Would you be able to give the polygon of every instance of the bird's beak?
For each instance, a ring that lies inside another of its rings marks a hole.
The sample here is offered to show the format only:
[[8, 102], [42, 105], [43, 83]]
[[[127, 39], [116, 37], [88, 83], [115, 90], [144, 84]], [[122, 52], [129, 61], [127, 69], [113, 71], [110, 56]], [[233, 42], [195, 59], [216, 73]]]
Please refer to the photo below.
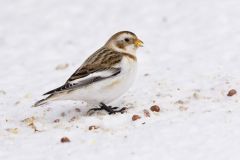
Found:
[[134, 43], [136, 47], [143, 47], [143, 43], [144, 44], [140, 39], [136, 39], [134, 42]]

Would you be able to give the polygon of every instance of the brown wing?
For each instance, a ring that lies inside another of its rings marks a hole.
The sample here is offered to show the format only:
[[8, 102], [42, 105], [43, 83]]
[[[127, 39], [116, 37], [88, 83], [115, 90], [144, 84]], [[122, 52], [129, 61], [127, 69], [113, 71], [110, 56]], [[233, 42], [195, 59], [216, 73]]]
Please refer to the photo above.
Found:
[[[50, 91], [44, 94], [45, 95], [49, 94], [53, 94], [64, 91], [69, 90], [71, 90], [77, 87], [79, 87], [91, 84], [91, 83], [109, 78], [118, 74], [121, 72], [121, 68], [117, 67], [113, 67], [113, 66], [121, 61], [123, 57], [121, 53], [113, 51], [109, 49], [103, 48], [101, 48], [86, 60], [80, 68], [76, 70], [63, 86], [60, 87]], [[104, 75], [102, 74], [104, 71]]]
[[80, 68], [75, 71], [67, 81], [66, 83], [69, 83], [78, 79], [84, 78], [85, 77], [93, 73], [101, 71], [110, 69], [112, 66], [120, 62], [122, 58], [122, 54], [118, 52], [112, 51], [114, 50], [107, 49], [103, 47], [103, 48], [100, 49], [87, 59]]

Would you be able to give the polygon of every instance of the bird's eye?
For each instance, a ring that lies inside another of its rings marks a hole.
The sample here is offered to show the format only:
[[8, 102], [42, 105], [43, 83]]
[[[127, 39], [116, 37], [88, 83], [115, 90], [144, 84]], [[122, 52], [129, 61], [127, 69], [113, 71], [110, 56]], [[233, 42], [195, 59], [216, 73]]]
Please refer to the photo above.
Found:
[[128, 39], [130, 38], [128, 38], [123, 39], [127, 42], [131, 41]]

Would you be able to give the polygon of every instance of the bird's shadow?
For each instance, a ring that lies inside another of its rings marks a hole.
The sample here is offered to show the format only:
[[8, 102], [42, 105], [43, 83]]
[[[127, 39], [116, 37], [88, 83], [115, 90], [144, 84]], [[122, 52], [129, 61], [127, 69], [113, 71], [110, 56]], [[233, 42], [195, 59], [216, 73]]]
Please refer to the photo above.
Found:
[[99, 111], [87, 112], [94, 106], [90, 106], [85, 103], [77, 102], [52, 102], [54, 103], [46, 104], [45, 104], [39, 107], [39, 109], [38, 114], [40, 111], [42, 116], [43, 115], [41, 118], [45, 119], [45, 121], [54, 122], [65, 121], [72, 122], [81, 118], [86, 117], [84, 118], [95, 116], [99, 117], [104, 116], [111, 116], [113, 115], [109, 115], [106, 111], [103, 110]]

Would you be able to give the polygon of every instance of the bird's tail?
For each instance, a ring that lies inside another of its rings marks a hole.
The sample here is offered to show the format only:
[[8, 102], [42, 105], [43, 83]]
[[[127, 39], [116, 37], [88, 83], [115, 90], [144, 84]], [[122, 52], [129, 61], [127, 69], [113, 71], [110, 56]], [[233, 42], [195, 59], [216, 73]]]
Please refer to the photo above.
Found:
[[33, 107], [37, 107], [42, 105], [48, 103], [48, 102], [53, 100], [52, 97], [53, 99], [53, 95], [51, 95], [46, 98], [40, 100], [36, 102], [33, 106]]

